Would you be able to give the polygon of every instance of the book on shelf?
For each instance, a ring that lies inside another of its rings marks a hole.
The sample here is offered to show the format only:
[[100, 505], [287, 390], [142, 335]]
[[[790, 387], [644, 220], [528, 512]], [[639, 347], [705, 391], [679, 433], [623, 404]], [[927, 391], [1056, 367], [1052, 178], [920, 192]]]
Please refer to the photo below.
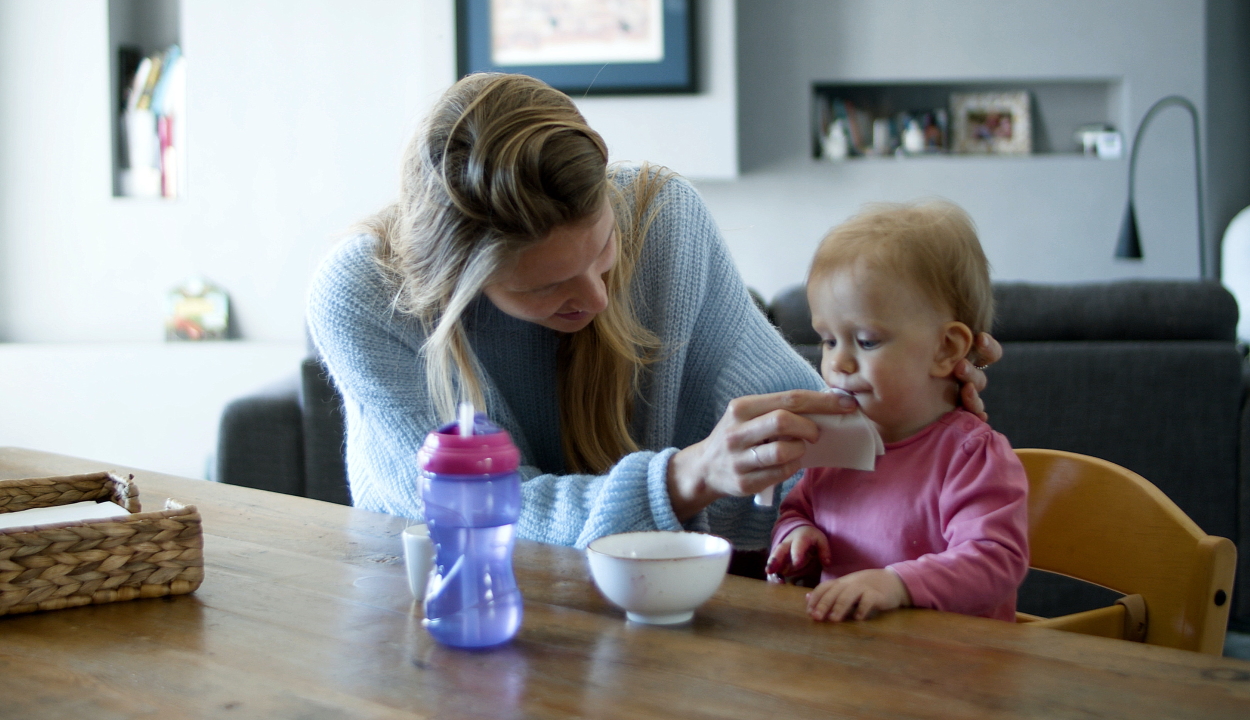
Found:
[[166, 103], [169, 96], [169, 90], [182, 60], [179, 46], [173, 45], [165, 52], [160, 64], [164, 69], [153, 84], [150, 99], [151, 108], [159, 115], [171, 115], [166, 110]]
[[[149, 57], [148, 73], [141, 85], [142, 85], [135, 107], [140, 110], [147, 110], [151, 108], [151, 96], [159, 78], [163, 61], [162, 53], [156, 53]], [[136, 75], [136, 83], [140, 79]]]
[[[124, 90], [120, 105], [120, 142], [124, 150], [121, 154], [120, 185], [123, 196], [177, 198], [185, 193], [185, 58], [177, 44], [150, 54], [140, 60]], [[134, 61], [135, 48], [120, 48], [119, 53], [119, 69]]]

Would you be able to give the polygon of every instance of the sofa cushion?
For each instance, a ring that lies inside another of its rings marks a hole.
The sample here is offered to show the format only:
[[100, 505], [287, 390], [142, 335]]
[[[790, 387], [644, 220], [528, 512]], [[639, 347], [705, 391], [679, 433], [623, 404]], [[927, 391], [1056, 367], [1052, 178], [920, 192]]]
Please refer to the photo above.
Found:
[[983, 394], [991, 425], [1019, 448], [1036, 447], [1064, 450], [1098, 457], [1131, 469], [1156, 485], [1208, 534], [1237, 538], [1239, 437], [1242, 396], [1242, 360], [1232, 343], [1210, 341], [1164, 342], [1082, 342], [1004, 343], [1004, 358], [986, 370], [989, 382]]
[[[994, 283], [995, 317], [993, 334], [999, 341], [1154, 340], [1210, 340], [1235, 341], [1238, 312], [1236, 300], [1226, 288], [1215, 282], [1129, 280], [1078, 284], [1040, 284], [1017, 282]], [[804, 286], [797, 285], [778, 293], [770, 307], [770, 315], [788, 342], [798, 345], [819, 345], [820, 338], [813, 329]]]
[[293, 495], [304, 495], [304, 441], [300, 426], [302, 417], [297, 378], [293, 375], [252, 394], [234, 400], [225, 407], [220, 420], [214, 479], [220, 482]]
[[[990, 382], [983, 394], [992, 425], [1017, 448], [1036, 447], [1065, 450], [1102, 458], [1137, 472], [1158, 487], [1207, 533], [1239, 541], [1239, 507], [1240, 416], [1242, 408], [1242, 358], [1231, 341], [1152, 342], [1003, 342], [1004, 358], [986, 371]], [[1033, 572], [1019, 593], [1019, 609], [1048, 617], [1105, 605], [1106, 595], [1092, 588], [1077, 588], [1074, 581]]]
[[995, 317], [993, 334], [1000, 342], [1033, 341], [1120, 340], [1127, 341], [1164, 340], [1208, 340], [1235, 341], [1238, 312], [1236, 300], [1228, 290], [1216, 282], [1131, 280], [1067, 285], [1020, 283], [994, 283]]
[[309, 356], [302, 362], [301, 371], [300, 401], [302, 408], [302, 433], [304, 441], [305, 493], [307, 497], [347, 505], [351, 504], [345, 465], [345, 431], [341, 397], [334, 386], [329, 374], [318, 358]]
[[804, 285], [797, 285], [782, 291], [774, 299], [770, 307], [769, 315], [787, 341], [793, 345], [819, 345], [820, 337], [812, 327], [812, 321]]

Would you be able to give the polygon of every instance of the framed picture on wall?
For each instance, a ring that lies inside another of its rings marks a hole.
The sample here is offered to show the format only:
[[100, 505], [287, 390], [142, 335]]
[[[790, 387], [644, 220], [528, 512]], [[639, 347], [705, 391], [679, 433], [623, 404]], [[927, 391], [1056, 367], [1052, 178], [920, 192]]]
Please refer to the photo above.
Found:
[[457, 47], [459, 76], [482, 71], [521, 73], [535, 77], [573, 96], [654, 93], [696, 93], [694, 0], [457, 0]]
[[987, 93], [953, 93], [950, 100], [952, 121], [953, 151], [957, 153], [1019, 154], [1030, 154], [1032, 150], [1032, 133], [1030, 115], [1030, 100], [1028, 91]]

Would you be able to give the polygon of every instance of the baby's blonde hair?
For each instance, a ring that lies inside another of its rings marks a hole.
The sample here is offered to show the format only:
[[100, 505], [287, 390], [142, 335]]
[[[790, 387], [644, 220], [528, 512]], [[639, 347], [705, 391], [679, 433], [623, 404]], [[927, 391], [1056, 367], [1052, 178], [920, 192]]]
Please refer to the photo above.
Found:
[[915, 203], [875, 203], [867, 205], [861, 212], [828, 232], [818, 247], [808, 274], [808, 285], [839, 269], [861, 263], [868, 268], [893, 274], [911, 283], [936, 305], [950, 311], [954, 320], [964, 323], [974, 334], [989, 331], [993, 320], [993, 296], [988, 264], [970, 217], [962, 208], [944, 199]]

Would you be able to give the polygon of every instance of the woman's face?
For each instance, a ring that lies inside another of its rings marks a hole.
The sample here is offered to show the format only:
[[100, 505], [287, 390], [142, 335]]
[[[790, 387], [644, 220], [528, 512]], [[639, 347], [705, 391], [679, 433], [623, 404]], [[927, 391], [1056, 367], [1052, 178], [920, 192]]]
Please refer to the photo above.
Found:
[[496, 279], [484, 288], [484, 294], [503, 312], [513, 317], [538, 324], [560, 332], [572, 333], [582, 329], [607, 307], [608, 299], [604, 276], [616, 261], [617, 246], [615, 218], [609, 203], [605, 200], [602, 209], [588, 220], [556, 227], [543, 239], [521, 250], [512, 265], [501, 272]]

